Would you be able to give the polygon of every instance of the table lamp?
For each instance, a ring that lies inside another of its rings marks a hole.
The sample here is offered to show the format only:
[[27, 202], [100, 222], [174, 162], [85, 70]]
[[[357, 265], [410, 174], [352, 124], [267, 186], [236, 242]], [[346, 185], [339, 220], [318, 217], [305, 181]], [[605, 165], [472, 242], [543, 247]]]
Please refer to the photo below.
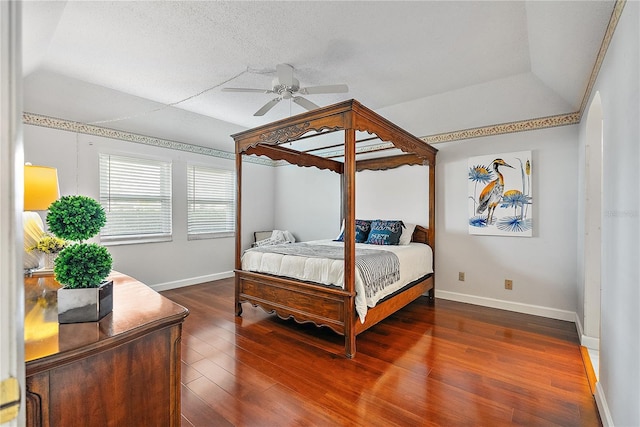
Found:
[[42, 219], [38, 213], [33, 211], [43, 211], [47, 210], [50, 204], [59, 198], [59, 190], [57, 172], [56, 168], [32, 165], [27, 163], [24, 167], [24, 210], [23, 214], [24, 244], [23, 266], [26, 271], [31, 271], [40, 267], [42, 260], [42, 255], [36, 251], [28, 251], [28, 249], [36, 245], [44, 233], [44, 225]]

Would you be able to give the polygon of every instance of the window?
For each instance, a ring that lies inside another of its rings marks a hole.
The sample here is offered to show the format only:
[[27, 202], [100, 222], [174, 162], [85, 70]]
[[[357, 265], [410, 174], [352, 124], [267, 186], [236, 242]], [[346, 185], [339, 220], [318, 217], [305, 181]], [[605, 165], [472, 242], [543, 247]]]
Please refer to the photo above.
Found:
[[100, 201], [106, 212], [107, 222], [101, 233], [101, 242], [105, 244], [116, 244], [167, 241], [171, 240], [172, 227], [171, 184], [171, 162], [100, 154]]
[[187, 169], [187, 183], [188, 189], [187, 193], [188, 211], [187, 217], [188, 227], [188, 239], [192, 240], [197, 239], [233, 236], [235, 231], [235, 172], [228, 170], [223, 170], [193, 165], [189, 165]]

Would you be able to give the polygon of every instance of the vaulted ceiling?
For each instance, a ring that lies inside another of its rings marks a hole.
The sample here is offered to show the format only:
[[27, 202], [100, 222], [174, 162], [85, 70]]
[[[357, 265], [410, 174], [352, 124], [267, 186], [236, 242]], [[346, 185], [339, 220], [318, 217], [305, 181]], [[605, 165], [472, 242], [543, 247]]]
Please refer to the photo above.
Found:
[[[44, 2], [30, 1], [23, 5], [23, 58], [25, 111], [136, 132], [162, 132], [172, 138], [221, 147], [229, 142], [210, 137], [212, 133], [226, 134], [306, 111], [300, 106], [285, 99], [262, 117], [253, 117], [254, 112], [273, 98], [274, 94], [222, 92], [223, 87], [271, 88], [277, 63], [290, 63], [301, 86], [347, 83], [349, 93], [304, 95], [319, 106], [353, 98], [419, 136], [574, 112], [579, 109], [615, 3], [610, 1], [476, 1], [469, 2], [391, 1], [202, 2], [188, 1], [95, 1]], [[189, 132], [202, 134], [191, 138]]]

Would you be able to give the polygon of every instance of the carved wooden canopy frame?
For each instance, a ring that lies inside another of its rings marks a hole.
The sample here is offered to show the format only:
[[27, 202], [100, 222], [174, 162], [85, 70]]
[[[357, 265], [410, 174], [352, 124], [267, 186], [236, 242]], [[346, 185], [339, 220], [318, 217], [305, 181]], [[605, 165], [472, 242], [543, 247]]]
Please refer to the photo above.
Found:
[[[314, 110], [232, 135], [236, 145], [236, 178], [237, 182], [236, 249], [235, 258], [236, 282], [240, 273], [249, 277], [253, 273], [241, 272], [242, 241], [241, 236], [241, 221], [242, 155], [254, 155], [265, 156], [273, 160], [282, 160], [295, 165], [330, 170], [342, 175], [342, 216], [345, 220], [345, 244], [344, 289], [352, 299], [355, 293], [355, 171], [390, 169], [405, 165], [429, 165], [429, 221], [424, 242], [429, 244], [435, 252], [435, 169], [437, 149], [401, 128], [354, 100], [349, 100]], [[297, 151], [282, 144], [322, 135], [339, 130], [344, 131], [344, 163], [313, 154], [309, 151]], [[393, 145], [388, 148], [401, 150], [404, 154], [397, 155], [397, 150], [390, 156], [357, 160], [356, 144], [373, 138], [356, 141], [356, 131], [365, 132]], [[345, 329], [344, 334], [349, 337], [346, 347], [348, 357], [355, 353], [355, 333]], [[348, 330], [354, 322], [355, 313], [345, 313], [349, 318], [344, 324]], [[238, 314], [241, 312], [240, 304], [236, 301]], [[236, 287], [236, 300], [239, 291]]]
[[[429, 229], [434, 230], [435, 167], [437, 149], [411, 134], [354, 100], [350, 100], [311, 111], [232, 135], [236, 145], [237, 195], [237, 220], [236, 235], [239, 236], [241, 212], [240, 206], [241, 186], [242, 155], [254, 155], [265, 156], [273, 160], [283, 160], [291, 164], [330, 170], [343, 175], [343, 218], [350, 219], [354, 214], [348, 206], [355, 205], [354, 172], [366, 170], [384, 170], [406, 165], [429, 165], [430, 174], [429, 179], [430, 190], [429, 199]], [[344, 153], [344, 163], [312, 154], [283, 147], [282, 144], [308, 138], [308, 133], [316, 132], [315, 136], [319, 136], [328, 131], [345, 130]], [[355, 146], [357, 142], [355, 136], [356, 130], [376, 135], [380, 140], [390, 142], [394, 148], [402, 150], [405, 154], [370, 159], [356, 160]], [[354, 218], [346, 223], [354, 223]], [[434, 239], [429, 240], [433, 245]]]

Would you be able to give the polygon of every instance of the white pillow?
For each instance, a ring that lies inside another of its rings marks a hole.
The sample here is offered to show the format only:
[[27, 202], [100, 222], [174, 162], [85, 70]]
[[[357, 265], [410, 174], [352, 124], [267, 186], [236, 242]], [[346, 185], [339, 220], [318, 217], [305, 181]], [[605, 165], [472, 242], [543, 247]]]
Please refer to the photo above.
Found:
[[402, 229], [402, 233], [399, 240], [399, 245], [408, 245], [411, 241], [412, 236], [416, 226], [416, 224], [413, 224], [404, 222], [404, 226], [406, 226]]
[[258, 247], [274, 245], [285, 243], [295, 243], [295, 238], [292, 233], [287, 230], [281, 231], [283, 230], [273, 230], [271, 235], [269, 238], [265, 239], [255, 242], [252, 246], [254, 247]]
[[296, 241], [296, 240], [292, 233], [287, 230], [284, 230], [283, 232], [285, 240], [290, 243], [295, 243]]
[[287, 230], [273, 230], [272, 234], [271, 239], [279, 243], [295, 243], [295, 238], [292, 233], [291, 233]]

